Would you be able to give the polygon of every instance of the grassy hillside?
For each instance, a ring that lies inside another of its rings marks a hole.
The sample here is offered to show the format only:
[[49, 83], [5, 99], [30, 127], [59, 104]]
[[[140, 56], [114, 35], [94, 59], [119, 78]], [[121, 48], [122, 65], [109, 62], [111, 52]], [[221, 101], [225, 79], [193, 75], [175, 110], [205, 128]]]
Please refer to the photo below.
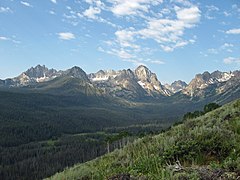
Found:
[[86, 163], [77, 165], [53, 176], [49, 179], [105, 179], [120, 174], [130, 174], [132, 178], [140, 179], [214, 179], [236, 179], [240, 174], [240, 99], [197, 118], [185, 120], [182, 124], [177, 125], [158, 135], [154, 136], [147, 136], [134, 142], [129, 144], [122, 149], [113, 152]]

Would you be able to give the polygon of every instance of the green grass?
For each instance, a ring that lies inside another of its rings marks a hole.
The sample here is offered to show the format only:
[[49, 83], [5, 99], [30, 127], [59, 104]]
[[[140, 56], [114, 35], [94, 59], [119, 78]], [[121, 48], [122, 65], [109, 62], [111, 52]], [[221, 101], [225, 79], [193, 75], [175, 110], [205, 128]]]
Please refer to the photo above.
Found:
[[[167, 131], [155, 136], [146, 136], [129, 144], [122, 149], [113, 152], [86, 163], [76, 165], [52, 176], [50, 179], [54, 180], [63, 179], [106, 179], [117, 174], [128, 173], [133, 177], [137, 178], [158, 179], [197, 179], [209, 177], [214, 177], [214, 172], [220, 169], [222, 173], [221, 176], [227, 179], [236, 178], [240, 173], [240, 100], [237, 100], [202, 116], [194, 119], [189, 119], [178, 125], [172, 127]], [[177, 171], [176, 164], [181, 164], [181, 171]]]

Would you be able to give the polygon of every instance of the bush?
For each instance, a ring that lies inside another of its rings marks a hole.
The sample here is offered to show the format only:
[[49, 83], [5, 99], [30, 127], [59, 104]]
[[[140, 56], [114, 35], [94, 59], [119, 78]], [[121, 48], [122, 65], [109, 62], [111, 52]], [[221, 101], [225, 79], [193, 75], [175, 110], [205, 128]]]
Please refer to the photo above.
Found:
[[192, 119], [203, 115], [220, 107], [221, 107], [221, 106], [215, 103], [210, 103], [204, 106], [204, 111], [200, 111], [188, 112], [185, 114], [184, 113], [183, 120]]
[[207, 113], [216, 109], [220, 107], [222, 107], [216, 103], [210, 103], [204, 106], [204, 113]]
[[183, 120], [192, 119], [198, 117], [205, 114], [203, 113], [205, 112], [199, 111], [193, 111], [195, 112], [190, 112], [186, 113], [183, 117]]

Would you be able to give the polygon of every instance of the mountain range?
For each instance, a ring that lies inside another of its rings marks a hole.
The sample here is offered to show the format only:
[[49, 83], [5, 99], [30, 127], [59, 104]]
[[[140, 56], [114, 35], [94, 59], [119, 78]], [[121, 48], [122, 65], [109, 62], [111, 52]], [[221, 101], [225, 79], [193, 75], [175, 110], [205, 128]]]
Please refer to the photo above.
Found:
[[240, 71], [226, 72], [215, 71], [211, 73], [205, 72], [202, 74], [198, 74], [193, 78], [189, 84], [183, 81], [179, 80], [172, 83], [163, 85], [158, 79], [156, 74], [152, 72], [145, 66], [141, 65], [134, 70], [126, 69], [117, 71], [111, 70], [101, 70], [95, 73], [87, 74], [79, 67], [76, 66], [64, 71], [58, 71], [54, 69], [49, 69], [45, 66], [37, 65], [36, 67], [32, 67], [18, 76], [16, 77], [3, 80], [0, 80], [0, 87], [33, 89], [41, 91], [42, 90], [49, 92], [80, 93], [87, 95], [108, 96], [134, 100], [144, 99], [149, 98], [154, 99], [158, 99], [162, 97], [167, 97], [183, 95], [190, 98], [195, 99], [210, 97], [231, 92], [237, 93], [239, 96], [240, 88], [239, 80], [240, 78]]

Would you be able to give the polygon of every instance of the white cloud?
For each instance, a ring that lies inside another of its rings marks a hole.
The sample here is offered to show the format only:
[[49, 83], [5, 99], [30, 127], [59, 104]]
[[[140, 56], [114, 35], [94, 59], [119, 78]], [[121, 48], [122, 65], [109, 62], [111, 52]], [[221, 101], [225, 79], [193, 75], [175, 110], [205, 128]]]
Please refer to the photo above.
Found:
[[166, 63], [160, 60], [151, 60], [150, 62], [154, 64], [160, 64], [158, 65], [164, 64]]
[[123, 61], [132, 63], [133, 65], [137, 67], [141, 65], [148, 66], [146, 64], [138, 60], [134, 59], [123, 59]]
[[178, 37], [183, 35], [184, 25], [184, 23], [180, 21], [173, 20], [167, 19], [153, 19], [149, 21], [148, 22], [148, 27], [139, 31], [139, 34], [144, 38], [148, 38], [153, 39], [159, 43], [168, 42], [174, 41], [175, 43]]
[[[102, 9], [106, 8], [105, 7], [105, 6], [102, 2], [97, 0], [98, 1], [86, 0], [87, 2], [87, 3], [91, 4], [92, 5], [91, 6], [87, 9], [81, 14], [82, 13], [77, 13], [78, 17], [82, 18], [83, 17], [84, 17], [95, 20], [96, 21], [102, 23], [104, 23], [111, 26], [115, 28], [119, 26], [105, 19], [100, 16], [96, 16], [100, 14], [101, 14]], [[95, 2], [95, 6], [92, 6], [93, 3], [94, 4]]]
[[55, 15], [56, 13], [55, 12], [51, 10], [52, 11], [49, 11], [50, 14]]
[[110, 54], [116, 56], [125, 61], [129, 60], [133, 58], [135, 58], [135, 56], [131, 54], [122, 48], [121, 49], [117, 49], [113, 48], [110, 50], [106, 50], [101, 47], [98, 47], [98, 51], [108, 53], [106, 54]]
[[238, 29], [231, 29], [225, 32], [228, 34], [240, 34], [240, 28]]
[[105, 44], [109, 46], [113, 46], [114, 42], [109, 40], [108, 41], [104, 41]]
[[[186, 4], [191, 7], [187, 7], [182, 8], [174, 6], [173, 13], [175, 10], [176, 16], [172, 16], [164, 18], [158, 17], [149, 12], [148, 17], [150, 18], [144, 18], [147, 16], [139, 16], [140, 19], [144, 19], [143, 28], [135, 28], [131, 27], [124, 29], [120, 29], [115, 32], [116, 39], [114, 40], [105, 42], [105, 44], [111, 48], [110, 50], [105, 50], [102, 48], [98, 48], [99, 51], [114, 55], [119, 57], [124, 60], [138, 59], [138, 62], [144, 61], [143, 58], [150, 55], [154, 52], [150, 52], [144, 45], [140, 45], [138, 41], [143, 41], [149, 39], [155, 41], [163, 51], [168, 52], [172, 52], [177, 48], [181, 48], [189, 44], [194, 44], [197, 38], [195, 35], [192, 39], [185, 40], [183, 36], [186, 29], [195, 27], [200, 20], [201, 13], [197, 6], [194, 6], [188, 3]], [[145, 3], [153, 2], [154, 1], [136, 0], [129, 2], [137, 5], [129, 7], [133, 7], [130, 12], [129, 8], [125, 13], [115, 12], [115, 15], [135, 15], [141, 13], [139, 9], [139, 5], [146, 5]], [[127, 5], [129, 3], [124, 0], [122, 1], [115, 1], [116, 3], [114, 7], [119, 6]], [[154, 60], [150, 60], [146, 62], [158, 64], [162, 64], [165, 62]], [[162, 3], [162, 1], [158, 1], [156, 4]]]
[[94, 7], [96, 7], [100, 9], [106, 9], [105, 4], [100, 0], [86, 0], [84, 1]]
[[185, 6], [190, 7], [192, 6], [192, 3], [187, 0], [170, 0], [171, 3], [174, 2], [178, 3]]
[[224, 43], [220, 48], [220, 49], [224, 49], [234, 47], [234, 45], [230, 43]]
[[58, 33], [59, 39], [66, 40], [68, 40], [75, 39], [75, 35], [73, 33], [69, 32], [60, 32], [62, 33]]
[[115, 34], [117, 38], [117, 40], [123, 48], [124, 47], [130, 47], [133, 45], [129, 42], [132, 42], [134, 39], [135, 32], [134, 32], [130, 30], [118, 30], [120, 31], [116, 31]]
[[96, 19], [97, 18], [96, 15], [101, 13], [101, 9], [97, 8], [99, 7], [94, 7], [90, 6], [89, 9], [85, 10], [83, 13], [83, 15], [87, 17], [92, 19]]
[[[94, 20], [100, 22], [108, 24], [115, 28], [118, 27], [118, 29], [115, 33], [116, 37], [116, 40], [119, 44], [121, 48], [131, 48], [136, 50], [140, 50], [140, 46], [136, 44], [136, 41], [140, 39], [151, 39], [157, 42], [163, 50], [168, 52], [172, 51], [176, 48], [179, 48], [185, 46], [190, 43], [193, 44], [196, 40], [184, 40], [183, 37], [185, 29], [192, 28], [200, 21], [201, 13], [198, 7], [185, 0], [171, 0], [180, 5], [185, 7], [176, 6], [172, 6], [176, 14], [176, 19], [174, 16], [167, 14], [172, 11], [166, 11], [166, 16], [169, 15], [168, 17], [161, 19], [159, 13], [151, 11], [152, 6], [162, 5], [163, 1], [164, 0], [108, 0], [105, 5], [101, 0], [83, 0], [91, 6], [87, 9], [80, 15]], [[145, 26], [145, 28], [138, 29], [130, 28], [123, 29], [103, 18], [100, 15], [102, 11], [111, 11], [114, 15], [119, 16], [127, 16], [128, 19], [134, 17], [138, 18], [139, 23], [140, 18], [146, 22], [142, 22], [141, 26]]]
[[100, 52], [105, 52], [105, 51], [102, 47], [98, 47], [97, 50]]
[[[199, 23], [201, 16], [201, 12], [197, 5], [193, 5], [189, 0], [170, 0], [170, 4], [165, 6], [162, 0], [107, 0], [103, 2], [100, 0], [82, 0], [90, 6], [81, 12], [77, 12], [76, 17], [87, 19], [94, 21], [108, 24], [116, 28], [115, 33], [115, 37], [103, 43], [98, 49], [98, 51], [117, 56], [123, 60], [134, 63], [139, 63], [154, 53], [152, 50], [146, 50], [148, 47], [148, 40], [152, 41], [156, 43], [156, 49], [161, 49], [166, 52], [172, 52], [177, 48], [181, 48], [189, 44], [194, 44], [197, 38], [186, 39], [185, 35], [186, 29], [194, 28]], [[114, 20], [126, 21], [129, 23], [120, 23], [126, 25], [124, 28], [113, 24]], [[164, 62], [157, 60], [149, 60], [148, 63], [163, 64]], [[110, 13], [116, 16], [110, 20], [105, 17], [109, 16]], [[134, 27], [129, 27], [130, 24]]]
[[135, 56], [131, 54], [122, 48], [120, 49], [113, 49], [115, 48], [111, 49], [111, 50], [107, 52], [110, 54], [117, 56], [122, 59], [131, 59], [135, 57]]
[[226, 11], [223, 12], [224, 16], [228, 17], [232, 15], [232, 14]]
[[3, 36], [0, 36], [0, 41], [9, 41], [16, 44], [20, 44], [21, 42], [17, 40], [13, 39], [14, 38], [16, 36], [12, 36], [14, 37], [13, 38], [11, 38]]
[[180, 41], [176, 43], [174, 47], [174, 48], [178, 48], [183, 47], [189, 44], [188, 43], [187, 41]]
[[225, 43], [218, 49], [223, 50], [224, 50], [231, 53], [232, 52], [233, 52], [232, 48], [234, 48], [234, 45], [230, 43]]
[[85, 2], [92, 5], [95, 4], [101, 5], [102, 4], [101, 0], [85, 0]]
[[104, 23], [111, 26], [115, 28], [121, 28], [121, 26], [115, 24], [103, 18], [99, 17], [98, 16], [96, 20], [99, 22]]
[[217, 7], [213, 5], [209, 5], [211, 6], [207, 5], [206, 7], [208, 11], [217, 11], [221, 10]]
[[212, 20], [217, 18], [209, 15], [210, 14], [205, 14], [205, 18], [209, 20]]
[[126, 2], [128, 1], [123, 1], [123, 2], [116, 5], [112, 8], [112, 12], [116, 15], [133, 15], [137, 14], [138, 11], [146, 11], [144, 12], [148, 11], [147, 6], [143, 5], [142, 5], [138, 2], [134, 1], [132, 2], [130, 1]]
[[195, 39], [191, 39], [188, 41], [192, 44], [193, 44], [197, 41]]
[[233, 4], [235, 5], [232, 5], [232, 9], [238, 12], [240, 12], [240, 8], [237, 4]]
[[13, 11], [8, 7], [0, 7], [0, 13], [8, 13]]
[[138, 32], [142, 37], [143, 38], [147, 38], [152, 39], [159, 43], [161, 48], [165, 51], [167, 52], [171, 52], [176, 48], [182, 47], [188, 44], [188, 41], [181, 39], [184, 34], [185, 29], [194, 27], [200, 20], [200, 15], [201, 17], [200, 11], [198, 7], [182, 8], [182, 9], [178, 7], [175, 9], [177, 16], [178, 19], [152, 19], [148, 21], [148, 27], [143, 29]]
[[171, 10], [167, 8], [163, 8], [161, 11], [162, 14], [170, 14], [171, 12]]
[[119, 52], [118, 49], [116, 52], [119, 57], [123, 59], [129, 59], [133, 58], [133, 55], [129, 54], [128, 52], [123, 49], [122, 48]]
[[103, 23], [111, 26], [115, 28], [119, 28], [121, 27], [104, 18], [100, 16], [102, 10], [105, 10], [105, 4], [103, 3], [99, 0], [85, 0], [86, 3], [90, 4], [89, 8], [86, 9], [82, 12], [83, 13], [72, 10], [72, 8], [68, 6], [65, 8], [70, 11], [69, 12], [68, 14], [64, 14], [64, 20], [75, 26], [79, 24], [80, 21], [79, 18], [81, 19], [83, 18], [90, 19], [96, 21], [100, 23]]
[[184, 22], [186, 27], [188, 26], [190, 27], [194, 25], [194, 24], [199, 22], [201, 14], [200, 15], [200, 11], [198, 7], [197, 6], [193, 6], [193, 7], [181, 9], [176, 9], [177, 16], [180, 21]]
[[20, 44], [22, 42], [17, 40], [12, 39], [11, 41], [16, 44]]
[[214, 54], [218, 54], [218, 50], [213, 48], [211, 48], [207, 50], [209, 52], [207, 53]]
[[8, 40], [9, 40], [9, 38], [2, 36], [0, 36], [0, 40], [5, 40], [3, 41]]
[[174, 51], [174, 48], [169, 46], [164, 45], [160, 45], [160, 47], [161, 47], [163, 51], [167, 52], [171, 52]]
[[49, 0], [53, 3], [56, 4], [58, 2], [55, 0]]
[[211, 20], [216, 19], [216, 13], [219, 13], [217, 12], [221, 10], [217, 7], [213, 5], [207, 5], [206, 7], [207, 11], [205, 13], [205, 18], [209, 20]]
[[113, 7], [111, 9], [112, 13], [118, 16], [132, 15], [136, 15], [142, 12], [148, 12], [149, 10], [150, 5], [151, 5], [155, 6], [160, 4], [164, 1], [162, 0], [130, 0], [132, 1], [126, 0], [109, 0], [113, 5]]
[[33, 7], [32, 6], [30, 3], [23, 1], [21, 1], [20, 3], [25, 6], [29, 7]]
[[225, 58], [223, 61], [225, 64], [240, 64], [240, 58], [230, 57]]
[[229, 52], [233, 52], [232, 48], [234, 48], [234, 45], [230, 43], [224, 43], [224, 44], [220, 46], [217, 48], [211, 48], [207, 49], [206, 54], [209, 54], [207, 55], [211, 54], [215, 55], [223, 52], [224, 51]]

